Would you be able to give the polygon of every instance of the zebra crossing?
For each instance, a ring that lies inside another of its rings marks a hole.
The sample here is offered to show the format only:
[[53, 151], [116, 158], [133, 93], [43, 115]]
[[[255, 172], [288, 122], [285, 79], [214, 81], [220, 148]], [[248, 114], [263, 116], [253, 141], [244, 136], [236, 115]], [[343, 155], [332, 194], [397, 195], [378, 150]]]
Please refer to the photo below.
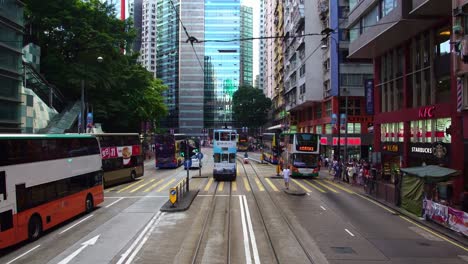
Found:
[[[229, 193], [229, 184], [231, 184], [233, 193], [258, 192], [281, 192], [284, 188], [284, 184], [283, 179], [275, 177], [250, 178], [240, 175], [236, 180], [231, 183], [227, 182], [221, 182], [217, 185], [212, 177], [202, 179], [198, 180], [197, 184], [191, 186], [200, 190], [201, 193], [209, 193], [214, 192], [216, 187], [218, 193]], [[167, 193], [169, 189], [178, 183], [176, 178], [171, 177], [161, 179], [151, 178], [141, 178], [136, 181], [106, 189], [105, 193], [110, 194], [114, 193], [119, 194], [125, 193], [130, 194], [141, 194], [153, 192], [162, 193]], [[330, 180], [321, 178], [317, 179], [291, 179], [290, 185], [290, 189], [309, 193], [328, 194], [337, 194], [341, 193], [354, 194], [355, 192], [342, 184], [336, 183]]]

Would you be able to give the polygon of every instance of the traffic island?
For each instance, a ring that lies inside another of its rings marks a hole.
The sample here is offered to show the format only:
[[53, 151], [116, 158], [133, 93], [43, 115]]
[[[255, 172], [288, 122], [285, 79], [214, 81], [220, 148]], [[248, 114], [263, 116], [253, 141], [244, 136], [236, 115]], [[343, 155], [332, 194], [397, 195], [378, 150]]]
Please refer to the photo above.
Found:
[[283, 190], [286, 194], [291, 195], [298, 196], [302, 196], [306, 195], [306, 192], [301, 191], [293, 189], [288, 189], [284, 188]]
[[183, 197], [179, 198], [176, 203], [172, 204], [173, 203], [169, 200], [161, 207], [160, 211], [165, 212], [177, 212], [186, 211], [190, 206], [193, 201], [197, 195], [199, 191], [200, 190], [191, 190], [193, 191], [186, 192]]

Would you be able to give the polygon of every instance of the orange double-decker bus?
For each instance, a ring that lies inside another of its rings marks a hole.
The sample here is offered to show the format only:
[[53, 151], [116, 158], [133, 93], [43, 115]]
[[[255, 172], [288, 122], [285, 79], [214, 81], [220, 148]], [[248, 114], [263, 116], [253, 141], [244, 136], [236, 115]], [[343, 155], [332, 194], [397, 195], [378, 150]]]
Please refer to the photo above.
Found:
[[103, 202], [104, 198], [102, 179], [103, 175], [100, 151], [98, 142], [94, 136], [82, 134], [69, 135], [61, 134], [36, 135], [18, 134], [0, 134], [0, 248], [4, 248], [24, 240], [37, 240], [43, 232], [79, 214], [92, 211], [95, 206]]

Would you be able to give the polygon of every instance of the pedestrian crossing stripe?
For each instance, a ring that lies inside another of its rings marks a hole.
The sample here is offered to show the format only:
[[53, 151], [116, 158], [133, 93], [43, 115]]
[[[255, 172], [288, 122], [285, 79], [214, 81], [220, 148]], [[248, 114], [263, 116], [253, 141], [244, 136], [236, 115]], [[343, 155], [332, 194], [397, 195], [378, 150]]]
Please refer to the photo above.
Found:
[[308, 193], [312, 191], [305, 186], [300, 183], [296, 180], [292, 179], [292, 181], [303, 189], [307, 192], [308, 192]]
[[234, 181], [232, 183], [232, 191], [235, 191], [233, 192], [237, 191], [237, 183], [238, 182]]
[[329, 180], [326, 180], [327, 183], [332, 185], [351, 194], [354, 194], [354, 192], [337, 184], [334, 183]]
[[310, 182], [306, 180], [305, 183], [309, 185], [319, 191], [323, 193], [326, 193], [326, 191], [319, 187], [314, 184], [313, 184]]
[[162, 191], [166, 188], [177, 179], [173, 179], [171, 180], [157, 190], [157, 192], [161, 192]]
[[162, 179], [160, 180], [146, 189], [145, 188], [144, 192], [148, 192], [156, 187], [164, 181], [164, 179]]
[[140, 189], [154, 181], [156, 179], [151, 179], [149, 182], [145, 183], [130, 191], [130, 193], [132, 193]]
[[214, 180], [212, 179], [214, 178], [210, 178], [207, 185], [205, 186], [204, 190], [206, 193], [209, 189]]
[[243, 176], [243, 181], [246, 189], [249, 193], [251, 190], [250, 186], [246, 178], [244, 177]]
[[132, 187], [143, 182], [145, 180], [143, 179], [140, 180], [135, 182], [136, 183], [131, 184], [126, 187], [121, 189], [118, 191], [116, 192], [119, 193]]
[[220, 182], [219, 186], [218, 190], [219, 189], [218, 191], [222, 192], [224, 188], [224, 182]]
[[265, 190], [262, 184], [258, 178], [255, 178], [255, 181], [260, 191], [265, 191]]
[[319, 180], [317, 181], [313, 181], [316, 182], [322, 186], [335, 193], [338, 193], [338, 191], [326, 185]]
[[266, 181], [271, 188], [276, 192], [277, 192], [279, 191], [277, 187], [272, 183], [270, 179], [266, 178], [265, 179]]

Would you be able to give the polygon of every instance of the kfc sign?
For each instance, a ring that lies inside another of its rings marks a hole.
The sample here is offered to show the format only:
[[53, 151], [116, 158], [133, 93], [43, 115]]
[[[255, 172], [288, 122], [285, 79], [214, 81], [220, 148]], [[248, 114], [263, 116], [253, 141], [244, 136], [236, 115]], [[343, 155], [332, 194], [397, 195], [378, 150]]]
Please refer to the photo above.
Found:
[[419, 109], [418, 116], [420, 118], [433, 118], [434, 116], [435, 106], [431, 106], [427, 107], [422, 107]]

